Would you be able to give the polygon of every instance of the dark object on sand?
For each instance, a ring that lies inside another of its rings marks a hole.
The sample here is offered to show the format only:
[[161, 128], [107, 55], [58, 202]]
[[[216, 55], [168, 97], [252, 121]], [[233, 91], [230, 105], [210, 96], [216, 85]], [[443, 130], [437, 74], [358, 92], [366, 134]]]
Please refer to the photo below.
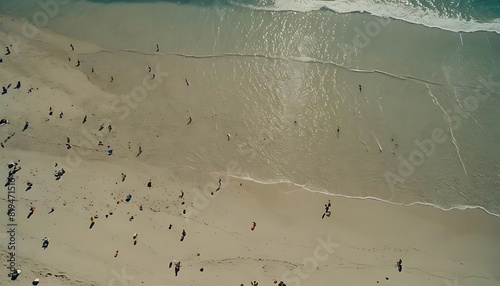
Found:
[[29, 124], [30, 123], [26, 122], [22, 130], [23, 131], [27, 130], [29, 126]]
[[33, 215], [34, 211], [30, 211], [27, 217], [28, 219]]
[[21, 273], [21, 271], [22, 270], [18, 269], [17, 270], [12, 272], [7, 275], [12, 278], [10, 279], [12, 280], [16, 280]]
[[2, 87], [2, 95], [6, 94], [7, 93], [7, 89], [4, 87]]
[[49, 243], [49, 241], [47, 237], [46, 236], [43, 240], [42, 247], [44, 250], [48, 247]]
[[399, 272], [402, 272], [402, 259], [399, 259], [399, 260], [396, 265], [398, 269]]
[[59, 180], [65, 173], [65, 171], [63, 167], [62, 169], [56, 172], [55, 174], [56, 180]]
[[0, 127], [2, 125], [9, 124], [9, 121], [6, 119], [0, 119]]
[[20, 89], [21, 85], [21, 83], [19, 80], [14, 88], [15, 89]]
[[74, 46], [71, 44], [70, 43], [71, 50], [74, 51]]
[[140, 145], [138, 148], [139, 150], [137, 155], [135, 156], [137, 157], [142, 153], [142, 149]]
[[9, 47], [6, 47], [6, 54], [4, 55], [9, 55], [11, 53]]
[[188, 80], [186, 79], [185, 78], [186, 85], [189, 86], [190, 84]]
[[152, 187], [152, 184], [150, 180], [147, 184], [147, 187], [150, 188]]
[[126, 202], [130, 202], [131, 198], [132, 198], [131, 194], [128, 194], [126, 197]]
[[189, 117], [187, 125], [188, 125], [192, 122], [192, 118], [190, 117]]

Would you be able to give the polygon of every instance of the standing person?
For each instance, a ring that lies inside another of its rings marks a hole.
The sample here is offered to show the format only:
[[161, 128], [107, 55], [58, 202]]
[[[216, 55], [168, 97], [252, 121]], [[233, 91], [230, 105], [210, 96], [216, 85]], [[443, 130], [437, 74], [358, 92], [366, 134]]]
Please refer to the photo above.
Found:
[[252, 231], [254, 231], [256, 227], [256, 223], [254, 222], [253, 221], [253, 226], [251, 228]]

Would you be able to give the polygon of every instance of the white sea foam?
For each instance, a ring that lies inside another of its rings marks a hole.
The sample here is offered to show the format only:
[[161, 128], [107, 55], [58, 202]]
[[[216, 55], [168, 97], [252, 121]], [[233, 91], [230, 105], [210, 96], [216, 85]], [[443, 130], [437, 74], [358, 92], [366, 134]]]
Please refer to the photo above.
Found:
[[370, 196], [353, 196], [345, 195], [341, 194], [331, 193], [325, 190], [317, 190], [310, 186], [306, 185], [297, 184], [291, 181], [283, 179], [271, 180], [259, 180], [252, 178], [249, 175], [241, 176], [233, 174], [229, 174], [229, 176], [237, 179], [249, 181], [254, 182], [258, 184], [265, 185], [284, 184], [288, 184], [297, 187], [296, 191], [304, 190], [313, 193], [318, 193], [330, 196], [345, 198], [350, 199], [369, 200], [373, 200], [394, 205], [405, 206], [421, 205], [433, 207], [439, 209], [443, 211], [460, 210], [475, 209], [480, 209], [488, 214], [496, 217], [500, 217], [500, 215], [492, 212], [481, 206], [457, 205], [446, 207], [431, 203], [427, 202], [415, 202], [406, 204], [402, 203], [398, 203], [376, 197]]
[[305, 12], [316, 11], [322, 9], [327, 9], [339, 13], [361, 13], [365, 12], [380, 17], [396, 19], [416, 24], [420, 24], [429, 27], [437, 28], [457, 32], [465, 32], [486, 31], [495, 32], [500, 34], [500, 19], [496, 19], [491, 22], [482, 22], [453, 17], [440, 16], [438, 11], [431, 10], [427, 10], [421, 7], [406, 5], [402, 3], [379, 2], [375, 3], [371, 0], [360, 0], [356, 1], [348, 0], [327, 1], [311, 0], [275, 0], [274, 5], [270, 6], [244, 5], [245, 7], [258, 10], [281, 11], [290, 11]]

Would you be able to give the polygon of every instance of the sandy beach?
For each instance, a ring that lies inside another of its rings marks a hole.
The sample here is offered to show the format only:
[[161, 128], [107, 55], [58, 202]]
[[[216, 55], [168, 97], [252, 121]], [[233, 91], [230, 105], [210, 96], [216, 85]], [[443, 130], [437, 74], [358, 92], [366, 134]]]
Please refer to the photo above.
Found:
[[[0, 116], [10, 122], [1, 126], [1, 173], [6, 182], [0, 208], [2, 212], [0, 241], [3, 270], [0, 285], [30, 285], [35, 278], [40, 278], [40, 285], [147, 285], [246, 286], [256, 280], [260, 286], [277, 285], [282, 280], [287, 286], [324, 285], [486, 286], [500, 284], [500, 219], [479, 209], [445, 211], [425, 205], [404, 206], [373, 200], [352, 199], [311, 192], [291, 184], [262, 184], [230, 176], [243, 165], [239, 160], [221, 161], [218, 169], [208, 169], [202, 164], [192, 164], [213, 159], [197, 154], [218, 153], [236, 154], [246, 130], [229, 130], [225, 115], [230, 114], [216, 98], [193, 96], [202, 93], [205, 87], [190, 79], [183, 69], [189, 60], [156, 52], [154, 43], [148, 51], [135, 52], [107, 49], [40, 28], [34, 38], [26, 39], [21, 19], [3, 15], [0, 19], [0, 86], [12, 85], [0, 98]], [[217, 143], [197, 151], [194, 144], [208, 137], [221, 138]], [[7, 275], [13, 262], [22, 272], [14, 282]], [[213, 111], [212, 115], [200, 118], [193, 105], [200, 109]], [[26, 40], [17, 46], [10, 46], [13, 35]], [[180, 267], [177, 277], [169, 263], [180, 260]], [[11, 182], [6, 181], [9, 172], [19, 167]], [[322, 218], [329, 199], [331, 215]], [[44, 236], [51, 242], [45, 250], [41, 247]], [[11, 54], [4, 55], [4, 47], [10, 47]], [[28, 219], [31, 206], [36, 209]], [[396, 264], [401, 259], [401, 272]], [[19, 80], [20, 89], [13, 89]], [[14, 213], [8, 214], [12, 204]]]

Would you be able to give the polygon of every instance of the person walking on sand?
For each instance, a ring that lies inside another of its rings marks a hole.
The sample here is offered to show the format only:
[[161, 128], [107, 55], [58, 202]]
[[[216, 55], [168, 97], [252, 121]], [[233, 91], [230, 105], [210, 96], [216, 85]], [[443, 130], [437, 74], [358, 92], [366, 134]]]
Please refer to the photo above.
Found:
[[256, 223], [254, 222], [253, 221], [253, 226], [251, 228], [252, 231], [254, 231], [256, 227]]
[[190, 117], [189, 116], [188, 121], [187, 125], [188, 125], [192, 122], [192, 118]]
[[87, 115], [85, 115], [82, 123], [83, 125], [87, 120]]
[[180, 271], [180, 266], [181, 268], [180, 261], [173, 260], [175, 261], [174, 266], [175, 264], [175, 270], [174, 268], [175, 274], [175, 276], [177, 276], [179, 271]]
[[178, 198], [183, 199], [184, 195], [184, 193], [181, 189], [181, 195], [178, 196], [180, 197]]
[[186, 231], [183, 229], [181, 236], [180, 242], [181, 240], [181, 243], [184, 239], [186, 235]]
[[156, 44], [156, 52], [159, 52], [159, 46], [160, 45]]
[[92, 229], [95, 223], [94, 217], [91, 217], [90, 219], [91, 223], [89, 227], [89, 229]]
[[74, 51], [74, 47], [73, 44], [70, 44], [70, 47], [72, 51]]
[[331, 211], [329, 210], [331, 206], [331, 203], [329, 199], [327, 204], [325, 204], [325, 211], [323, 215], [322, 214], [322, 218], [323, 220], [325, 216], [326, 216], [330, 217], [331, 213]]
[[114, 257], [116, 258], [118, 256], [119, 250], [116, 250]]
[[30, 207], [30, 211], [27, 217], [29, 219], [33, 214], [35, 210], [35, 208], [36, 207], [32, 206]]

